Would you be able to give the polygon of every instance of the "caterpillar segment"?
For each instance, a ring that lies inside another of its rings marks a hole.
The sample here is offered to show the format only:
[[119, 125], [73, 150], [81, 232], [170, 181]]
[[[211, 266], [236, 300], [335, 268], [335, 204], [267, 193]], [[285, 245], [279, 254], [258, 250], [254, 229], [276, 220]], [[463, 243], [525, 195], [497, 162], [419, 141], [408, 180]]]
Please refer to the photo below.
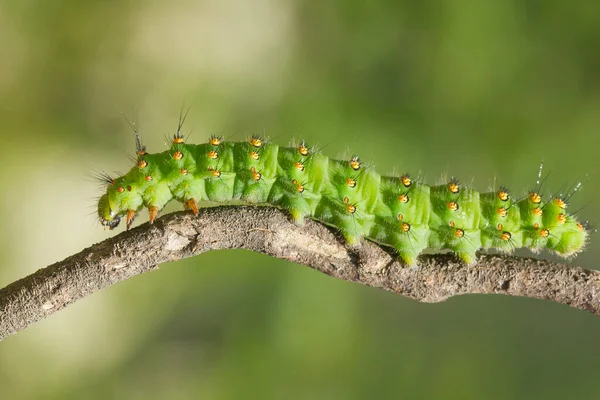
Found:
[[154, 221], [167, 203], [174, 199], [196, 214], [206, 202], [228, 203], [269, 204], [286, 210], [295, 224], [302, 224], [307, 216], [337, 228], [350, 246], [359, 246], [362, 237], [395, 248], [406, 265], [416, 266], [419, 254], [427, 248], [452, 251], [467, 264], [476, 263], [476, 251], [482, 248], [508, 253], [523, 247], [536, 252], [549, 249], [564, 257], [575, 255], [583, 249], [588, 237], [588, 228], [567, 211], [567, 198], [556, 196], [546, 200], [536, 190], [517, 200], [504, 186], [493, 192], [481, 193], [463, 185], [454, 177], [444, 184], [432, 186], [411, 178], [408, 174], [400, 176], [382, 176], [366, 165], [356, 156], [343, 160], [330, 159], [303, 141], [290, 147], [281, 147], [255, 135], [243, 142], [229, 142], [218, 136], [213, 136], [204, 144], [187, 144], [180, 133], [174, 135], [170, 150], [150, 155], [138, 142], [136, 165], [122, 177], [103, 179], [108, 188], [98, 201], [99, 220], [103, 226], [114, 229], [124, 217], [128, 229], [141, 208], [149, 209], [150, 222]]

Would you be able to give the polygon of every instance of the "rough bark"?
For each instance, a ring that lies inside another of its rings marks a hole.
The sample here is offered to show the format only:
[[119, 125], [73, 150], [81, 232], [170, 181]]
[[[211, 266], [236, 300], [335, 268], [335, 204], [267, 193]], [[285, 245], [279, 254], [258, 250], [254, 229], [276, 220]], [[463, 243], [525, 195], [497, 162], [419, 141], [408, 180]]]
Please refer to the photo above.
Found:
[[420, 257], [420, 268], [406, 268], [394, 257], [393, 253], [370, 242], [366, 242], [358, 249], [348, 248], [334, 230], [314, 221], [308, 221], [301, 227], [291, 224], [283, 211], [266, 207], [230, 206], [204, 209], [196, 216], [188, 212], [173, 213], [158, 219], [153, 225], [145, 224], [106, 240], [11, 284], [0, 290], [0, 340], [19, 331], [78, 300], [115, 283], [157, 268], [159, 264], [194, 256], [210, 250], [241, 248], [266, 254], [310, 267], [334, 277], [384, 289], [423, 302], [440, 302], [457, 295], [476, 293], [494, 293], [551, 300], [600, 315], [600, 272], [560, 264], [548, 261], [502, 255], [480, 255], [476, 266], [465, 266], [450, 254], [425, 255]]

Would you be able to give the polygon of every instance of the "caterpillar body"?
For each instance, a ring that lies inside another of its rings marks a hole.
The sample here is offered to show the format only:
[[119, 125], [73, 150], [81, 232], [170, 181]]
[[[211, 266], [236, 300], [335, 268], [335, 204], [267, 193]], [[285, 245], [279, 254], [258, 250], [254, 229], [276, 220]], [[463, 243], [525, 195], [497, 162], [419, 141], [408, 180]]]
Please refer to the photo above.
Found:
[[546, 248], [566, 258], [584, 249], [588, 235], [587, 227], [566, 211], [569, 196], [556, 195], [544, 202], [537, 188], [521, 198], [514, 198], [505, 187], [484, 194], [463, 186], [454, 177], [442, 185], [430, 186], [406, 175], [398, 176], [381, 176], [355, 156], [345, 160], [331, 159], [302, 142], [290, 147], [281, 147], [254, 135], [248, 141], [230, 142], [213, 135], [205, 144], [186, 144], [178, 129], [168, 151], [150, 155], [137, 137], [137, 163], [126, 175], [115, 178], [103, 176], [107, 189], [97, 202], [100, 224], [113, 230], [124, 216], [128, 229], [137, 212], [146, 207], [149, 211], [150, 222], [154, 221], [163, 207], [173, 199], [182, 202], [185, 208], [195, 213], [206, 202], [240, 202], [252, 204], [268, 204], [286, 209], [295, 223], [301, 224], [307, 216], [336, 227], [350, 245], [358, 245], [362, 237], [395, 248], [403, 261], [409, 266], [417, 265], [417, 256], [426, 248], [451, 250], [467, 264], [474, 264], [478, 248], [493, 249], [508, 253], [522, 246], [536, 252]]

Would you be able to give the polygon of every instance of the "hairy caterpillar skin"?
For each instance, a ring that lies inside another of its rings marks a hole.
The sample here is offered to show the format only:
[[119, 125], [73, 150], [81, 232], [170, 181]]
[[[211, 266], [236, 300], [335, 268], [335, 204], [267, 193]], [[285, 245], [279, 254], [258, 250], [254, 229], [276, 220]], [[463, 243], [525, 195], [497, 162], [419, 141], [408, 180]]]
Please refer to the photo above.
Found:
[[453, 177], [447, 184], [431, 187], [408, 176], [382, 176], [362, 164], [358, 156], [347, 160], [332, 160], [302, 142], [292, 147], [282, 147], [255, 136], [244, 142], [227, 142], [213, 135], [206, 144], [185, 144], [182, 134], [177, 132], [168, 151], [149, 155], [138, 140], [137, 163], [127, 174], [117, 178], [104, 177], [108, 190], [99, 198], [98, 209], [101, 224], [113, 230], [125, 216], [128, 229], [137, 212], [145, 207], [149, 209], [150, 222], [154, 221], [161, 209], [172, 199], [182, 202], [185, 208], [197, 213], [202, 202], [227, 202], [266, 203], [286, 209], [295, 223], [301, 224], [307, 216], [338, 228], [350, 245], [358, 245], [363, 237], [395, 248], [404, 262], [410, 266], [416, 265], [418, 255], [426, 248], [452, 250], [467, 264], [475, 263], [477, 249], [495, 249], [507, 253], [523, 246], [535, 252], [546, 248], [566, 257], [578, 253], [585, 246], [588, 234], [586, 227], [566, 211], [568, 199], [556, 195], [544, 202], [537, 190], [517, 200], [504, 188], [488, 193], [480, 193], [473, 189], [464, 187]]

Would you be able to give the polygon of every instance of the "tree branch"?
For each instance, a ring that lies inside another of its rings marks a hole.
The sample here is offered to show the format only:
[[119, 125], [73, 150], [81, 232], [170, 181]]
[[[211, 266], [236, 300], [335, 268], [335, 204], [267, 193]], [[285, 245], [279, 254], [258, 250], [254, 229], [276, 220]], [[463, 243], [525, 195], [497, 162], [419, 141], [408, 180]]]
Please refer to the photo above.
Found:
[[600, 271], [592, 271], [541, 260], [501, 255], [480, 255], [477, 266], [466, 267], [450, 254], [421, 256], [419, 268], [406, 268], [389, 252], [370, 242], [365, 242], [360, 249], [349, 249], [332, 229], [311, 220], [301, 227], [291, 224], [283, 211], [270, 207], [228, 206], [201, 210], [197, 217], [187, 211], [169, 214], [157, 220], [153, 225], [145, 224], [94, 245], [62, 261], [49, 266], [0, 290], [0, 340], [19, 331], [78, 300], [115, 283], [157, 268], [159, 264], [194, 256], [212, 250], [241, 248], [266, 254], [310, 267], [334, 277], [380, 288], [424, 302], [439, 302], [456, 295], [475, 293], [495, 293], [551, 300], [600, 315]]

